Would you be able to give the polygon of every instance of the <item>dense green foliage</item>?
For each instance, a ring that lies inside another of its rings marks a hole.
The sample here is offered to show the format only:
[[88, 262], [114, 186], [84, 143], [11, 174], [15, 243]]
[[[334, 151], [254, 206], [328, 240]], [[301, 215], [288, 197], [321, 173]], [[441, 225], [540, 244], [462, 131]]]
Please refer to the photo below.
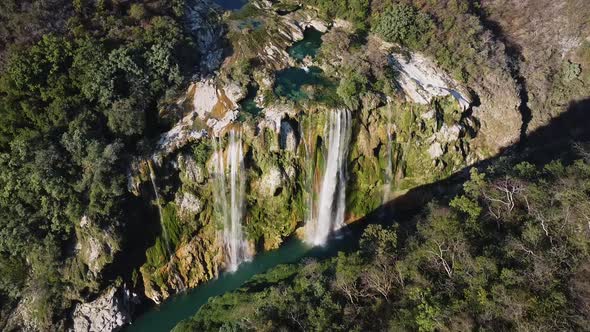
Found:
[[368, 26], [366, 20], [369, 15], [370, 0], [343, 0], [339, 1], [321, 0], [311, 0], [306, 2], [306, 4], [318, 8], [323, 15], [330, 18], [341, 18], [353, 22], [358, 29], [364, 29]]
[[[129, 152], [136, 151], [138, 142], [147, 140], [163, 127], [157, 120], [157, 105], [167, 96], [171, 96], [183, 80], [181, 73], [191, 73], [192, 64], [185, 55], [191, 48], [178, 15], [182, 15], [182, 1], [162, 1], [145, 4], [111, 4], [100, 1], [95, 5], [81, 1], [74, 1], [74, 9], [69, 16], [56, 18], [64, 21], [68, 31], [60, 34], [46, 34], [30, 44], [12, 48], [4, 70], [0, 76], [0, 225], [0, 264], [3, 270], [0, 301], [10, 301], [29, 291], [37, 294], [34, 301], [39, 301], [38, 324], [47, 326], [55, 309], [67, 307], [69, 299], [77, 298], [77, 286], [84, 287], [85, 272], [76, 277], [67, 275], [64, 253], [74, 234], [73, 230], [83, 215], [99, 225], [120, 225], [124, 219], [126, 159]], [[36, 1], [32, 7], [48, 10], [43, 1]], [[15, 14], [9, 20], [17, 22], [26, 18]], [[72, 282], [75, 286], [67, 284], [71, 278], [83, 278]], [[64, 272], [64, 277], [49, 278]], [[21, 292], [14, 290], [23, 287], [27, 289]], [[38, 15], [28, 11], [26, 15]]]
[[448, 206], [432, 203], [414, 228], [406, 223], [402, 228], [369, 225], [361, 238], [359, 250], [322, 261], [309, 260], [296, 265], [281, 266], [255, 278], [240, 290], [213, 299], [192, 318], [178, 325], [174, 331], [253, 330], [263, 331], [290, 330], [340, 330], [344, 331], [411, 330], [429, 331], [488, 330], [584, 330], [590, 322], [588, 300], [590, 269], [587, 215], [589, 211], [590, 165], [580, 160], [566, 167], [557, 160], [540, 169], [528, 163], [521, 163], [511, 167], [504, 160], [482, 173], [472, 170], [471, 180], [464, 184], [464, 193], [453, 199]]
[[430, 19], [426, 14], [418, 12], [416, 9], [408, 5], [394, 5], [386, 9], [376, 20], [374, 31], [388, 41], [415, 48], [424, 47], [425, 43], [424, 39], [426, 33], [430, 32], [432, 23]]

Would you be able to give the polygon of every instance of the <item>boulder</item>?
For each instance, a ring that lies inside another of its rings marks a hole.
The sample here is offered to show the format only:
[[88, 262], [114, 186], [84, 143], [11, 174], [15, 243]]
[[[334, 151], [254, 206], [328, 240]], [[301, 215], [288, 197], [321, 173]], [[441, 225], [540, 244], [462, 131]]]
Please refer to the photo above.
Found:
[[200, 199], [196, 196], [188, 192], [184, 192], [179, 198], [178, 206], [180, 207], [180, 211], [179, 211], [181, 215], [188, 214], [199, 214], [202, 210], [202, 203]]
[[76, 304], [73, 314], [73, 332], [109, 332], [121, 330], [131, 319], [131, 308], [136, 299], [136, 295], [131, 293], [124, 287], [122, 288], [110, 287], [100, 296], [92, 302]]
[[440, 143], [439, 142], [435, 142], [429, 147], [428, 152], [428, 153], [432, 159], [435, 159], [441, 157], [444, 153], [444, 152]]

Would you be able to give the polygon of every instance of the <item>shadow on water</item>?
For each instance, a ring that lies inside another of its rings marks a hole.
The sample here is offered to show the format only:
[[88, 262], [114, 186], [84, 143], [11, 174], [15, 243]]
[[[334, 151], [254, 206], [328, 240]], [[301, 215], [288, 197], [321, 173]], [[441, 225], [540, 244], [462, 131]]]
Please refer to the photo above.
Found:
[[126, 331], [168, 331], [182, 320], [191, 317], [211, 298], [239, 288], [255, 275], [265, 272], [278, 265], [298, 262], [307, 257], [320, 258], [334, 257], [338, 252], [349, 252], [357, 249], [360, 236], [365, 228], [370, 224], [391, 224], [395, 222], [400, 224], [402, 236], [410, 236], [415, 230], [414, 217], [430, 201], [448, 202], [461, 188], [463, 182], [469, 178], [469, 170], [473, 167], [484, 170], [500, 158], [510, 158], [513, 162], [528, 161], [537, 164], [543, 164], [557, 158], [572, 160], [576, 158], [573, 142], [590, 142], [590, 99], [571, 103], [567, 112], [554, 119], [547, 125], [530, 134], [523, 144], [518, 143], [501, 151], [498, 155], [465, 168], [438, 182], [417, 187], [385, 204], [354, 224], [348, 226], [333, 236], [325, 247], [310, 248], [297, 239], [290, 239], [279, 249], [259, 254], [251, 262], [243, 263], [235, 273], [224, 273], [217, 279], [204, 284], [186, 293], [174, 296], [162, 304], [155, 307], [135, 321]]

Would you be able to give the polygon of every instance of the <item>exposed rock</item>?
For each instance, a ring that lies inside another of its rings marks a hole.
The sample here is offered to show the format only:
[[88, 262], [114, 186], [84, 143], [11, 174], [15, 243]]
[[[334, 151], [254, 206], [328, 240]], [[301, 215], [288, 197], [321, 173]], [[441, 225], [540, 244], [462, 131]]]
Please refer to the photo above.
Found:
[[223, 87], [223, 90], [228, 99], [233, 103], [232, 108], [236, 108], [239, 101], [240, 101], [246, 97], [246, 90], [241, 88], [239, 85], [233, 82], [230, 82]]
[[492, 150], [487, 153], [496, 153], [502, 148], [513, 144], [519, 140], [522, 123], [522, 117], [519, 111], [520, 100], [519, 95], [519, 90], [514, 81], [509, 74], [498, 71], [494, 73], [489, 73], [483, 76], [479, 87], [474, 87], [481, 101], [481, 105], [473, 108], [473, 116], [479, 120], [480, 128], [479, 133], [475, 140], [477, 145]]
[[392, 61], [395, 68], [399, 73], [398, 82], [406, 95], [414, 102], [421, 104], [429, 104], [434, 97], [452, 95], [457, 101], [463, 110], [469, 108], [470, 102], [461, 91], [459, 85], [429, 59], [418, 53], [412, 53], [409, 59], [400, 54], [392, 53]]
[[197, 164], [193, 158], [189, 155], [180, 154], [177, 161], [179, 166], [182, 171], [181, 176], [185, 178], [188, 181], [193, 183], [202, 184], [205, 182], [205, 172], [202, 166]]
[[[206, 227], [188, 241], [180, 244], [171, 260], [164, 266], [160, 267], [155, 271], [147, 270], [144, 265], [140, 270], [142, 275], [145, 291], [145, 295], [154, 302], [158, 303], [167, 298], [172, 294], [183, 290], [187, 288], [192, 288], [202, 283], [217, 277], [223, 263], [223, 256], [217, 233], [215, 227]], [[161, 284], [159, 280], [163, 280], [165, 284]]]
[[73, 331], [78, 332], [104, 332], [117, 331], [121, 330], [124, 326], [130, 322], [131, 316], [131, 306], [135, 299], [135, 295], [130, 293], [126, 288], [119, 289], [112, 287], [105, 291], [102, 295], [92, 302], [79, 304], [75, 308], [73, 314]]
[[435, 118], [436, 112], [434, 109], [432, 109], [420, 115], [421, 118], [425, 120], [431, 120]]
[[179, 212], [181, 215], [186, 214], [199, 214], [202, 210], [202, 203], [200, 199], [196, 196], [188, 192], [184, 192], [179, 198], [180, 198], [177, 204], [181, 210]]
[[455, 141], [459, 139], [462, 129], [460, 125], [456, 124], [451, 125], [450, 127], [445, 124], [443, 124], [440, 129], [436, 134], [436, 139], [437, 141], [447, 143]]
[[273, 196], [277, 189], [283, 185], [284, 180], [283, 175], [281, 171], [278, 167], [272, 167], [263, 174], [259, 181], [259, 193], [264, 196], [268, 197]]
[[226, 113], [224, 117], [220, 119], [211, 118], [207, 121], [207, 125], [212, 129], [213, 135], [214, 136], [219, 136], [226, 127], [227, 127], [237, 119], [239, 115], [239, 111], [231, 111]]
[[280, 141], [279, 139], [281, 149], [292, 152], [296, 151], [298, 145], [297, 138], [295, 131], [291, 125], [288, 121], [282, 121], [280, 131]]
[[264, 109], [263, 112], [265, 117], [259, 121], [258, 126], [258, 130], [261, 131], [265, 128], [269, 128], [278, 134], [280, 133], [282, 120], [288, 115], [293, 116], [297, 113], [294, 109], [287, 105], [275, 104]]
[[96, 277], [105, 266], [113, 261], [115, 253], [120, 249], [118, 236], [114, 226], [110, 225], [107, 229], [103, 229], [86, 216], [82, 216], [80, 223], [80, 227], [75, 228], [78, 241], [76, 247], [79, 256], [81, 260]]
[[432, 159], [435, 159], [441, 157], [444, 153], [444, 152], [440, 143], [439, 142], [435, 142], [429, 147], [428, 152], [428, 153]]
[[194, 0], [187, 2], [186, 11], [186, 16], [187, 26], [197, 42], [201, 65], [201, 70], [204, 74], [210, 72], [219, 67], [223, 58], [223, 45], [222, 40], [224, 33], [223, 25], [220, 24], [221, 16], [221, 11], [217, 5], [212, 1], [208, 0]]
[[219, 101], [217, 90], [217, 88], [212, 80], [204, 80], [194, 84], [195, 90], [193, 98], [193, 106], [194, 112], [196, 112], [201, 119], [206, 118], [213, 110]]
[[353, 23], [345, 20], [339, 19], [338, 18], [334, 20], [333, 24], [333, 28], [336, 29], [341, 29], [347, 32], [351, 33], [354, 31], [354, 27]]

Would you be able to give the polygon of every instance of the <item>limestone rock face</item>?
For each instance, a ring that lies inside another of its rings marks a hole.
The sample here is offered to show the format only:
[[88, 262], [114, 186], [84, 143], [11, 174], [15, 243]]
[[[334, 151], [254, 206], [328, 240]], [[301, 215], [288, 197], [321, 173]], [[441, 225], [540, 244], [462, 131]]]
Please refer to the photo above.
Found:
[[264, 109], [264, 118], [259, 121], [257, 126], [259, 131], [263, 131], [264, 128], [268, 128], [272, 130], [277, 133], [280, 133], [281, 129], [281, 124], [283, 120], [287, 115], [294, 116], [297, 112], [291, 107], [287, 105], [276, 104], [268, 107]]
[[173, 294], [186, 289], [195, 287], [204, 282], [215, 278], [221, 269], [223, 262], [223, 255], [220, 244], [214, 229], [207, 226], [188, 241], [180, 244], [171, 259], [165, 266], [159, 267], [155, 273], [164, 279], [164, 284], [160, 283], [153, 278], [153, 274], [145, 270], [145, 266], [140, 269], [142, 276], [145, 289], [145, 295], [155, 303], [159, 303]]
[[284, 181], [283, 175], [280, 169], [276, 167], [272, 167], [264, 174], [260, 180], [259, 192], [264, 196], [273, 196], [277, 189], [281, 187]]
[[398, 81], [402, 89], [409, 99], [418, 104], [429, 104], [434, 97], [452, 95], [464, 110], [470, 107], [470, 102], [466, 95], [460, 91], [461, 87], [443, 71], [436, 66], [430, 59], [418, 53], [412, 53], [410, 59], [405, 59], [403, 55], [394, 53], [392, 57], [393, 64], [395, 68], [399, 73]]
[[224, 33], [224, 29], [222, 24], [215, 24], [221, 20], [221, 11], [217, 5], [211, 0], [194, 0], [188, 2], [186, 18], [188, 28], [192, 33], [197, 43], [201, 60], [201, 70], [205, 73], [211, 72], [220, 66], [223, 58], [223, 47], [222, 40]]
[[105, 291], [102, 295], [92, 302], [79, 304], [75, 308], [73, 314], [73, 319], [74, 323], [73, 328], [73, 332], [109, 332], [121, 330], [124, 326], [130, 322], [131, 316], [130, 309], [135, 297], [125, 288], [119, 289], [115, 287], [111, 287]]
[[187, 213], [194, 214], [199, 214], [202, 210], [202, 203], [200, 199], [196, 196], [188, 192], [184, 192], [181, 197], [179, 201], [180, 213], [183, 214]]
[[521, 101], [519, 97], [519, 90], [515, 82], [508, 73], [502, 73], [498, 72], [485, 75], [479, 87], [473, 87], [480, 99], [481, 105], [473, 108], [473, 116], [479, 120], [480, 124], [480, 134], [476, 139], [477, 145], [487, 147], [491, 153], [498, 152], [500, 148], [508, 146], [517, 142], [519, 138], [522, 124], [522, 117], [520, 113], [519, 108]]
[[179, 167], [182, 171], [181, 176], [187, 181], [192, 183], [203, 184], [205, 181], [205, 171], [202, 166], [197, 164], [195, 160], [189, 155], [180, 154], [177, 160]]
[[204, 118], [210, 113], [211, 113], [219, 101], [215, 84], [212, 80], [206, 80], [199, 82], [195, 83], [195, 90], [193, 98], [193, 110], [197, 113], [200, 118]]
[[441, 157], [444, 153], [444, 152], [439, 142], [435, 142], [429, 147], [428, 152], [428, 153], [432, 159], [435, 159]]
[[292, 126], [288, 121], [282, 121], [280, 131], [280, 145], [281, 149], [292, 152], [296, 151], [298, 145], [297, 138], [295, 131]]

